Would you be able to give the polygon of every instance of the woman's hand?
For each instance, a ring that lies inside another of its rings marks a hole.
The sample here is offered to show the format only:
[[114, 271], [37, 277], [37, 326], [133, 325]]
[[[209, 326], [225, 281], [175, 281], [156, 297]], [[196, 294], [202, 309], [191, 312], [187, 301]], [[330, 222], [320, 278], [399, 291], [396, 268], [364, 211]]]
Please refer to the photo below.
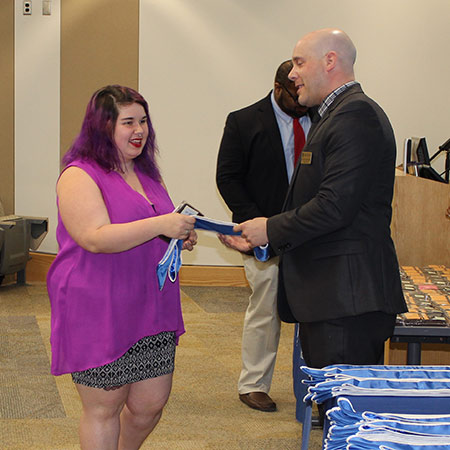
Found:
[[[171, 238], [187, 240], [191, 237], [190, 236], [194, 229], [194, 225], [196, 220], [195, 217], [178, 213], [170, 213], [158, 217], [161, 222], [161, 234]], [[195, 243], [196, 241], [196, 234], [195, 236]]]

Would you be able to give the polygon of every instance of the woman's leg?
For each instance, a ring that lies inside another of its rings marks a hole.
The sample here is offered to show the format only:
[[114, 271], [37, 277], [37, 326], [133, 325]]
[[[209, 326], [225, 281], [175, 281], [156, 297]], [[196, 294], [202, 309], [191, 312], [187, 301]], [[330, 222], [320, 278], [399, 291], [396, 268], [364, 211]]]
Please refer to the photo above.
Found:
[[120, 414], [126, 401], [131, 385], [126, 385], [114, 390], [107, 391], [102, 389], [89, 387], [79, 384], [75, 384], [81, 399], [83, 410], [80, 422], [80, 444], [82, 450], [117, 450], [120, 430]]
[[163, 409], [168, 400], [172, 384], [172, 374], [168, 374], [130, 384], [128, 396], [120, 417], [121, 428], [119, 442], [119, 449], [124, 450], [130, 450], [139, 449], [141, 445], [157, 424], [162, 414]]

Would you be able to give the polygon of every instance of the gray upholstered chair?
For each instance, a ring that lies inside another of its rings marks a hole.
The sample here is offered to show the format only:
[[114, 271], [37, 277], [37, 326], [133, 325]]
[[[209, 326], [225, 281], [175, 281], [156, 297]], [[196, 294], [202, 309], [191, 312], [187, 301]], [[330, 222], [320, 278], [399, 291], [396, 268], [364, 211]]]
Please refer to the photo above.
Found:
[[41, 217], [32, 217], [12, 215], [5, 215], [4, 210], [0, 199], [0, 285], [7, 274], [17, 274], [17, 284], [25, 284], [25, 271], [27, 262], [30, 259], [29, 250], [36, 250], [39, 246], [47, 233], [48, 227], [48, 219]]

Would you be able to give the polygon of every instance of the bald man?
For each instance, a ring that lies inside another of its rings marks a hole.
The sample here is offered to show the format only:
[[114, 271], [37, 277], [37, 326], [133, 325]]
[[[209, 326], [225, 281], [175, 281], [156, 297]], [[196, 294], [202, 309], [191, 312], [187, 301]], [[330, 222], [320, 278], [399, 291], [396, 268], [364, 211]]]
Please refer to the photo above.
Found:
[[393, 191], [396, 148], [393, 131], [388, 118], [379, 105], [364, 94], [359, 83], [355, 81], [353, 68], [357, 51], [347, 34], [338, 29], [322, 29], [308, 34], [298, 41], [293, 53], [293, 68], [288, 77], [295, 83], [299, 103], [308, 107], [319, 106], [320, 120], [310, 131], [301, 159], [294, 172], [281, 213], [270, 218], [256, 218], [236, 226], [250, 248], [269, 243], [273, 253], [280, 256], [278, 296], [278, 312], [283, 321], [300, 323], [300, 338], [306, 363], [312, 367], [322, 367], [332, 364], [378, 364], [382, 361], [385, 340], [392, 336], [397, 314], [407, 311], [401, 287], [397, 258], [390, 234], [391, 204]]

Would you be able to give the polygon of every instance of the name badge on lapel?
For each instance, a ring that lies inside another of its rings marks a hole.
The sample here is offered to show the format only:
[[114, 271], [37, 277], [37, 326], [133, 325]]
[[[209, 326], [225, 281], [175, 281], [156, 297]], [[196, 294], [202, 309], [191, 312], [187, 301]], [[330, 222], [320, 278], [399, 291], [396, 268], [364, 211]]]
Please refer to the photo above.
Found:
[[301, 152], [301, 164], [304, 165], [310, 165], [312, 162], [312, 152], [305, 151], [307, 152]]

